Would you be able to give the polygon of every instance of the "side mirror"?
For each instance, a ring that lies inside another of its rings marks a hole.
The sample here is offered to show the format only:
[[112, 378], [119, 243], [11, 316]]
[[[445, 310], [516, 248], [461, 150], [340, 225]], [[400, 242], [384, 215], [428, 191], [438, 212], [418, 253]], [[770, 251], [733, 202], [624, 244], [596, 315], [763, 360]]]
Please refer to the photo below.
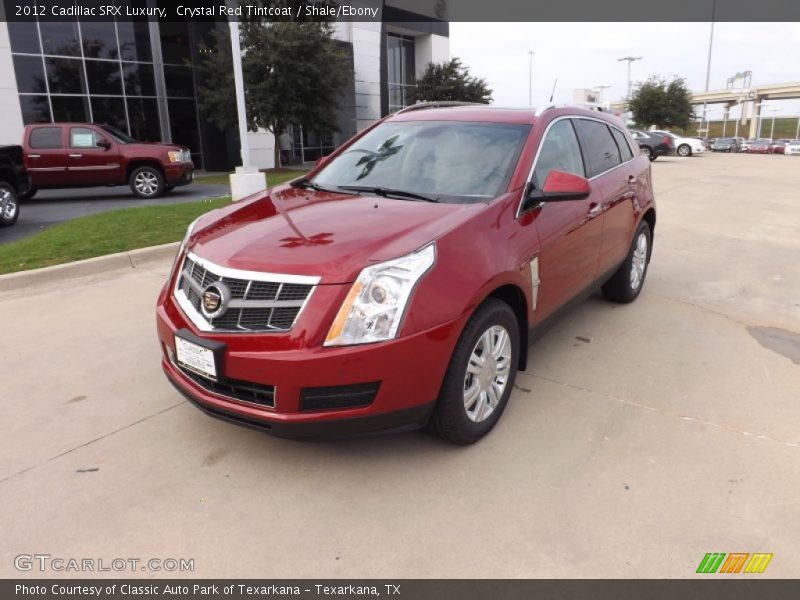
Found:
[[551, 202], [579, 200], [587, 198], [591, 192], [591, 187], [589, 181], [585, 178], [578, 175], [556, 170], [551, 170], [547, 176], [541, 190], [533, 190], [531, 196], [537, 200]]
[[108, 151], [111, 147], [111, 143], [107, 140], [103, 139], [99, 139], [96, 143], [96, 146], [102, 148]]

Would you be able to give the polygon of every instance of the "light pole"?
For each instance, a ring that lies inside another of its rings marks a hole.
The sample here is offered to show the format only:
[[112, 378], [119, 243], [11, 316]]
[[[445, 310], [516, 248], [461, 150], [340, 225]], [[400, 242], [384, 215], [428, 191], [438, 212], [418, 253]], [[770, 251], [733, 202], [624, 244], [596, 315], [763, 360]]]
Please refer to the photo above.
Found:
[[[712, 16], [710, 32], [708, 55], [707, 56], [707, 68], [705, 86], [705, 92], [709, 92], [710, 72], [713, 44], [714, 29], [716, 8], [716, 0], [713, 0], [712, 9]], [[706, 113], [707, 109], [707, 102], [704, 102], [703, 109], [703, 118], [706, 119], [707, 115]], [[706, 138], [708, 135], [708, 126], [706, 122]]]
[[533, 57], [535, 52], [531, 50], [528, 51], [529, 57], [529, 99], [528, 106], [532, 106], [532, 77]]
[[603, 89], [607, 89], [612, 86], [606, 85], [600, 85], [593, 88], [599, 91], [599, 104], [603, 106]]
[[626, 101], [630, 100], [632, 82], [631, 81], [631, 63], [638, 60], [640, 60], [644, 57], [638, 56], [639, 57], [629, 56], [618, 59], [618, 62], [626, 61], [628, 63], [627, 68], [627, 92]]
[[772, 108], [768, 110], [771, 112], [772, 116], [770, 140], [774, 139], [775, 117], [775, 113], [776, 113], [778, 109], [776, 108]]
[[800, 139], [800, 116], [798, 116], [798, 123], [797, 125], [795, 139]]

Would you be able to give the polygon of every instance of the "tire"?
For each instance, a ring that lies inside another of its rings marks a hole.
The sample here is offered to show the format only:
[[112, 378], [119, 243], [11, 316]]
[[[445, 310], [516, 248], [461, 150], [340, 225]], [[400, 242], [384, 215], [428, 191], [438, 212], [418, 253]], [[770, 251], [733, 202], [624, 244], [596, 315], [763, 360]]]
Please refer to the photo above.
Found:
[[26, 193], [18, 195], [19, 200], [24, 201], [28, 200], [34, 197], [38, 191], [38, 189], [31, 187]]
[[677, 152], [677, 154], [682, 157], [687, 157], [692, 155], [692, 151], [690, 146], [687, 144], [682, 144], [678, 147]]
[[[474, 311], [467, 323], [454, 349], [429, 426], [430, 431], [448, 442], [464, 445], [471, 444], [479, 440], [491, 430], [500, 418], [512, 391], [520, 353], [520, 338], [518, 321], [513, 311], [506, 303], [494, 298], [489, 298]], [[491, 358], [491, 363], [480, 366], [478, 360], [490, 352], [493, 347], [501, 359]], [[468, 370], [471, 364], [479, 371], [474, 373]], [[477, 389], [468, 399], [464, 394]]]
[[641, 153], [648, 158], [651, 162], [655, 160], [655, 156], [652, 150], [647, 146], [641, 146], [640, 149]]
[[17, 220], [19, 216], [19, 204], [15, 190], [11, 185], [5, 182], [0, 182], [0, 227], [7, 227], [13, 225]]
[[132, 191], [137, 197], [147, 199], [160, 197], [164, 192], [165, 188], [165, 183], [164, 176], [158, 168], [150, 166], [142, 166], [134, 170], [129, 177], [129, 184]]
[[[638, 226], [626, 258], [620, 267], [602, 287], [602, 293], [610, 301], [621, 303], [629, 303], [634, 301], [638, 296], [643, 286], [650, 260], [652, 245], [652, 234], [649, 224], [643, 220]], [[638, 271], [638, 276], [634, 276], [634, 269]], [[644, 249], [642, 249], [642, 239], [644, 239]]]
[[165, 185], [164, 189], [164, 193], [166, 194], [172, 192], [175, 188], [175, 186], [173, 185]]

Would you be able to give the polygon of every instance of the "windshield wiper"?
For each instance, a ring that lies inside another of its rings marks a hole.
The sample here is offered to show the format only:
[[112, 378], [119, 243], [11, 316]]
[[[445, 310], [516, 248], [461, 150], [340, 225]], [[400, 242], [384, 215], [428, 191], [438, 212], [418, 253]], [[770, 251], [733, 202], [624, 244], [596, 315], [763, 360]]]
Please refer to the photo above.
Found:
[[435, 197], [414, 192], [409, 191], [378, 186], [367, 186], [345, 185], [338, 188], [342, 190], [373, 193], [384, 197], [395, 196], [412, 199], [421, 200], [429, 202], [440, 202], [439, 197]]
[[308, 179], [304, 177], [293, 181], [290, 184], [291, 187], [296, 188], [312, 189], [318, 191], [332, 193], [345, 194], [347, 193], [338, 188], [329, 188], [319, 185], [308, 180]]

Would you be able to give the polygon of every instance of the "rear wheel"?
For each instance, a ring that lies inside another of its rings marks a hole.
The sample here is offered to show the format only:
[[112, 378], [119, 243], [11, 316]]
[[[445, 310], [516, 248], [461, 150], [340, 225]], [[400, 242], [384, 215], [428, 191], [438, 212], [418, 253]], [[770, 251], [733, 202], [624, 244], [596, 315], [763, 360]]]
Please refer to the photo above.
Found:
[[504, 302], [491, 297], [475, 310], [464, 329], [452, 355], [429, 427], [432, 432], [450, 442], [458, 444], [470, 444], [476, 442], [490, 431], [499, 419], [508, 401], [516, 375], [520, 349], [520, 338], [517, 319], [512, 309]]
[[154, 198], [164, 194], [165, 184], [164, 177], [160, 170], [151, 166], [143, 166], [134, 170], [131, 174], [129, 180], [129, 184], [132, 191], [135, 195], [141, 198]]
[[645, 156], [651, 161], [654, 161], [656, 157], [655, 156], [652, 150], [647, 146], [641, 146], [640, 149], [641, 153]]
[[17, 221], [19, 214], [19, 207], [16, 192], [12, 186], [4, 182], [0, 182], [0, 227], [12, 226]]
[[602, 292], [607, 299], [621, 303], [629, 303], [637, 298], [642, 288], [647, 271], [651, 250], [652, 234], [649, 225], [646, 221], [641, 221], [636, 231], [626, 259], [614, 274], [602, 287]]
[[24, 201], [28, 200], [34, 197], [36, 194], [38, 190], [35, 188], [31, 187], [28, 191], [23, 194], [19, 194], [18, 196], [19, 200]]
[[677, 151], [678, 155], [682, 157], [686, 157], [691, 156], [692, 153], [691, 148], [688, 144], [683, 144], [678, 147]]

